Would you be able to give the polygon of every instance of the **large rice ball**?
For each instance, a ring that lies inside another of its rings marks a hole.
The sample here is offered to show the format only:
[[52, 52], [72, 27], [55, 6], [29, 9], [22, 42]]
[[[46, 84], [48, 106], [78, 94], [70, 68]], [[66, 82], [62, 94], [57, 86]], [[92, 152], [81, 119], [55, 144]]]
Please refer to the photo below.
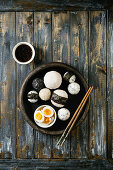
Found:
[[54, 89], [59, 88], [62, 82], [62, 79], [61, 74], [55, 71], [50, 71], [46, 73], [44, 77], [44, 83], [46, 87], [50, 89]]

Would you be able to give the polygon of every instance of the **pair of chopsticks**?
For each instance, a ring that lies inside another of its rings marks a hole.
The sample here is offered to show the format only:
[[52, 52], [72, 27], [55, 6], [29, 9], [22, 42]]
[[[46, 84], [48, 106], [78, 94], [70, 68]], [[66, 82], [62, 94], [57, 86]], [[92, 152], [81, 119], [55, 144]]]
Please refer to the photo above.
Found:
[[93, 89], [93, 86], [89, 88], [81, 102], [74, 114], [72, 118], [68, 124], [62, 135], [57, 144], [57, 145], [61, 145], [62, 146], [68, 136], [72, 129], [80, 114], [85, 104]]

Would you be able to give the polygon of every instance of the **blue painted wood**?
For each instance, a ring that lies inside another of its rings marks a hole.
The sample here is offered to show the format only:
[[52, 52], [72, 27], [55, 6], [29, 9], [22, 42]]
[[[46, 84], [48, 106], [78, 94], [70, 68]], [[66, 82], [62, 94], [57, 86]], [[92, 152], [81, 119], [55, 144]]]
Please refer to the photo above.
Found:
[[[27, 65], [22, 65], [18, 64], [16, 65], [17, 67], [17, 78], [16, 76], [17, 81], [16, 86], [17, 84], [17, 105], [16, 122], [16, 135], [17, 147], [16, 145], [17, 153], [17, 158], [32, 158], [34, 157], [33, 152], [34, 139], [33, 128], [26, 122], [25, 122], [21, 112], [20, 113], [19, 106], [19, 96], [20, 88], [22, 84], [22, 83], [26, 76], [33, 68], [33, 63], [31, 63]], [[33, 44], [33, 34], [34, 36], [33, 29], [33, 13], [31, 12], [17, 12], [16, 15], [16, 43], [23, 41], [29, 42], [29, 43]]]
[[[46, 13], [40, 12], [35, 12], [34, 15], [34, 44], [36, 52], [35, 60], [34, 63], [34, 67], [36, 67], [43, 63], [52, 62], [52, 58], [51, 41], [51, 13], [49, 12], [44, 12]], [[35, 152], [34, 150], [35, 157], [36, 159], [41, 158], [51, 158], [52, 142], [52, 136], [50, 135], [43, 134], [37, 131], [36, 130], [35, 147]]]
[[61, 160], [57, 159], [54, 159], [46, 161], [48, 160], [46, 159], [40, 159], [36, 160], [32, 159], [33, 160], [29, 159], [26, 159], [28, 160], [10, 160], [0, 161], [0, 167], [1, 169], [5, 167], [8, 168], [12, 167], [13, 166], [16, 170], [16, 168], [20, 170], [28, 168], [28, 169], [32, 168], [31, 169], [36, 167], [36, 170], [41, 169], [77, 169], [84, 170], [84, 169], [86, 170], [95, 169], [93, 170], [97, 169], [101, 170], [106, 169], [106, 170], [113, 169], [113, 165], [108, 162], [110, 161], [106, 160], [82, 160], [84, 159], [78, 160], [60, 159]]
[[[52, 13], [52, 45], [53, 61], [62, 62], [69, 64], [70, 62], [70, 47], [69, 42], [70, 37], [69, 23], [70, 23], [69, 19], [69, 12], [62, 12], [58, 13]], [[52, 154], [53, 158], [70, 158], [70, 136], [69, 136], [62, 147], [60, 147], [56, 145], [60, 137], [61, 136], [54, 136], [53, 139], [53, 143]]]
[[[83, 75], [87, 82], [88, 82], [88, 12], [86, 11], [78, 11], [74, 12], [71, 12], [70, 15], [70, 27], [71, 45], [70, 43], [71, 49], [70, 48], [71, 53], [71, 65], [77, 69]], [[88, 151], [87, 153], [88, 147], [88, 115], [80, 126], [75, 129], [72, 130], [71, 135], [71, 157], [74, 158], [88, 158]]]
[[[13, 169], [18, 167], [21, 169], [25, 169], [29, 166], [29, 169], [38, 169], [38, 167], [43, 168], [51, 168], [55, 167], [71, 169], [76, 165], [79, 168], [85, 168], [89, 169], [94, 168], [102, 169], [104, 168], [109, 169], [113, 168], [108, 162], [107, 160], [83, 160], [81, 158], [88, 158], [88, 153], [90, 158], [100, 159], [106, 159], [106, 154], [112, 163], [113, 154], [112, 153], [112, 143], [113, 139], [112, 134], [112, 106], [113, 96], [112, 92], [113, 86], [113, 70], [112, 48], [113, 40], [112, 33], [113, 25], [112, 12], [106, 21], [106, 11], [97, 11], [89, 12], [89, 36], [88, 33], [88, 16], [86, 11], [79, 12], [71, 12], [71, 18], [69, 12], [53, 13], [35, 13], [34, 16], [32, 12], [20, 12], [15, 14], [14, 12], [8, 13], [0, 13], [0, 60], [0, 99], [1, 105], [0, 109], [1, 113], [0, 122], [1, 122], [0, 137], [0, 157], [3, 159], [20, 158], [25, 160], [0, 160], [0, 169]], [[23, 117], [19, 110], [18, 96], [21, 84], [24, 78], [25, 78], [29, 71], [33, 69], [36, 63], [36, 67], [40, 62], [39, 61], [26, 66], [21, 66], [15, 63], [12, 57], [12, 48], [18, 41], [27, 41], [41, 48], [42, 52], [38, 49], [38, 53], [43, 59], [41, 63], [52, 60], [52, 55], [54, 61], [63, 61], [75, 66], [84, 76], [89, 83], [89, 85], [94, 85], [94, 91], [92, 94], [92, 103], [89, 116], [89, 126], [87, 120], [83, 122], [83, 124], [71, 134], [71, 146], [69, 137], [63, 148], [56, 148], [57, 137], [52, 138], [34, 131], [23, 119]], [[36, 9], [33, 5], [30, 9], [27, 2], [26, 7], [18, 3], [18, 6], [12, 10], [36, 10]], [[15, 5], [13, 0], [8, 2], [4, 1], [2, 10], [9, 10], [13, 2], [13, 8]], [[54, 7], [48, 8], [44, 6], [37, 8], [43, 10], [43, 7], [46, 10], [60, 9], [58, 10], [66, 9], [65, 4], [63, 9], [60, 3], [59, 8]], [[106, 141], [106, 131], [107, 129], [106, 124], [108, 120], [108, 137]], [[70, 156], [74, 158], [78, 158], [82, 160], [78, 160], [69, 160]], [[88, 61], [88, 46], [88, 42], [90, 48]], [[32, 160], [31, 158], [43, 158], [38, 160]], [[89, 149], [88, 146], [88, 135], [89, 134]], [[42, 141], [42, 146], [38, 143]], [[106, 143], [108, 140], [107, 149], [106, 147]], [[57, 5], [55, 1], [53, 5]], [[30, 158], [28, 162], [26, 158]], [[106, 56], [106, 50], [107, 52], [107, 59]], [[107, 71], [107, 78], [106, 75], [106, 69]], [[105, 43], [107, 38], [107, 44]], [[89, 132], [88, 132], [88, 128], [90, 128]], [[88, 73], [89, 75], [89, 81], [88, 78]], [[68, 159], [64, 161], [67, 157]]]
[[2, 0], [0, 4], [0, 10], [3, 11], [9, 10], [12, 11], [12, 10], [14, 11], [27, 10], [25, 11], [35, 10], [33, 11], [40, 10], [44, 11], [47, 10], [47, 11], [54, 10], [61, 10], [59, 11], [66, 10], [71, 10], [80, 9], [84, 10], [89, 9], [106, 9], [110, 8], [112, 10], [113, 5], [113, 1], [111, 0], [107, 1], [109, 0], [83, 0], [85, 1], [79, 0], [62, 0], [61, 2], [57, 0], [58, 1], [50, 0], [35, 0], [31, 1], [27, 0]]
[[1, 65], [0, 70], [0, 158], [15, 158], [15, 112], [16, 101], [16, 97], [15, 88], [16, 90], [15, 77], [16, 74], [15, 69], [15, 63], [12, 56], [12, 50], [14, 46], [15, 42], [15, 13], [10, 13], [6, 12], [8, 13], [0, 13], [0, 67]]
[[94, 87], [93, 91], [91, 95], [91, 105], [89, 115], [89, 131], [90, 129], [89, 138], [89, 152], [91, 157], [102, 158], [106, 158], [106, 127], [106, 120], [107, 116], [106, 109], [106, 71], [103, 71], [99, 68], [106, 68], [106, 12], [104, 11], [91, 11], [90, 14], [90, 31], [89, 35], [90, 43], [89, 65], [89, 86], [93, 86]]

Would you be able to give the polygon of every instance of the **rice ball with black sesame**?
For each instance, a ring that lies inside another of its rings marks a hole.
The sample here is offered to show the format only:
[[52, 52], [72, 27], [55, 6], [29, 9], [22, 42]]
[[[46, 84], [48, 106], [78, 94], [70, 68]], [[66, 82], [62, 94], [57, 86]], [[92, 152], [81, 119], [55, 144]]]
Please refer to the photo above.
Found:
[[38, 91], [40, 91], [43, 87], [44, 89], [44, 84], [43, 80], [39, 78], [35, 78], [32, 83], [33, 88], [37, 90]]
[[62, 108], [58, 110], [58, 118], [63, 121], [65, 121], [69, 119], [70, 115], [70, 111], [69, 110], [65, 108]]
[[74, 82], [72, 84], [71, 82], [68, 86], [68, 92], [73, 95], [75, 95], [79, 93], [80, 89], [80, 85], [78, 83]]

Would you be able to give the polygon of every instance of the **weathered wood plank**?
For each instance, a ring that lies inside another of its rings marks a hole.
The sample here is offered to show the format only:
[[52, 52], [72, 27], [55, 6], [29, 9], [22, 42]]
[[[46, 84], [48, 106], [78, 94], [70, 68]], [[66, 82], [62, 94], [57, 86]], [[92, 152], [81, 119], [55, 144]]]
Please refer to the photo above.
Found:
[[14, 170], [14, 167], [0, 167], [0, 170]]
[[12, 50], [15, 43], [15, 14], [14, 12], [10, 13], [6, 12], [8, 13], [0, 13], [0, 158], [14, 158], [15, 156], [15, 148], [14, 150], [15, 144], [15, 107], [16, 103], [15, 84], [15, 63], [12, 56]]
[[[19, 93], [22, 82], [26, 76], [33, 68], [33, 63], [26, 65], [21, 65], [17, 64], [17, 84], [16, 82], [17, 88], [17, 104], [16, 127], [17, 133], [16, 131], [17, 137], [17, 143], [16, 147], [17, 151], [17, 158], [32, 158], [33, 156], [33, 147], [34, 141], [33, 130], [29, 124], [25, 122], [21, 112], [20, 111], [18, 107], [19, 107], [18, 99], [19, 95]], [[16, 15], [16, 41], [17, 43], [21, 41], [26, 41], [32, 44], [33, 44], [33, 13], [29, 12], [17, 12]]]
[[[107, 5], [105, 2], [103, 5], [101, 1], [99, 4], [98, 0], [90, 1], [92, 0], [84, 1], [84, 2], [81, 0], [82, 1], [78, 0], [74, 1], [76, 0], [70, 1], [62, 0], [62, 2], [50, 0], [47, 1], [43, 0], [35, 0], [35, 3], [31, 1], [25, 0], [23, 1], [14, 1], [14, 4], [17, 8], [18, 10], [18, 6], [21, 10], [22, 9], [26, 10], [27, 8], [32, 9], [43, 10], [47, 9], [45, 10], [70, 10], [78, 8], [80, 9], [89, 8], [93, 8], [94, 10], [94, 6], [96, 8], [104, 8], [104, 5], [108, 6]], [[113, 2], [109, 3], [112, 4], [112, 3]]]
[[106, 12], [104, 11], [92, 11], [90, 14], [90, 44], [89, 73], [89, 86], [94, 86], [94, 89], [91, 96], [92, 97], [90, 110], [89, 117], [89, 127], [90, 131], [89, 138], [89, 155], [91, 159], [92, 157], [99, 158], [106, 158], [106, 73], [105, 68], [103, 72], [101, 68], [107, 67], [106, 66]]
[[[30, 167], [13, 167], [15, 168], [11, 170], [37, 170], [37, 167], [32, 167], [34, 166]], [[39, 167], [38, 168], [39, 170]], [[41, 167], [40, 168], [41, 170]]]
[[108, 154], [107, 152], [108, 159], [110, 159], [113, 165], [113, 49], [112, 51], [113, 45], [113, 17], [112, 13], [108, 15], [107, 20], [108, 18], [107, 22], [108, 20], [107, 29], [107, 39], [108, 37], [107, 42], [107, 100], [108, 104], [107, 105], [108, 121], [108, 134], [107, 138]]
[[84, 159], [79, 160], [65, 159], [66, 160], [62, 159], [54, 159], [47, 161], [47, 159], [37, 159], [39, 160], [35, 159], [36, 160], [32, 159], [29, 159], [25, 160], [9, 160], [11, 161], [7, 160], [1, 162], [0, 160], [0, 168], [2, 169], [4, 167], [9, 168], [7, 167], [11, 167], [13, 166], [18, 168], [20, 168], [16, 170], [21, 170], [23, 168], [32, 168], [36, 167], [38, 169], [36, 170], [41, 169], [66, 169], [70, 170], [69, 169], [92, 170], [98, 169], [101, 170], [106, 169], [104, 170], [109, 170], [113, 169], [113, 165], [108, 162], [110, 161], [106, 160], [85, 160], [87, 159], [83, 160]]
[[69, 64], [70, 62], [70, 28], [69, 23], [70, 23], [69, 21], [70, 17], [69, 12], [65, 12], [67, 13], [53, 13], [52, 22], [53, 23], [52, 28], [53, 28], [52, 32], [52, 36], [53, 52], [53, 61], [63, 62]]
[[[69, 16], [69, 12], [64, 13], [60, 12], [62, 13], [53, 13], [52, 18], [52, 36], [53, 54], [53, 61], [61, 62], [63, 61], [65, 63], [70, 63], [70, 44], [69, 27], [69, 21], [70, 17]], [[54, 138], [53, 136], [53, 145], [52, 154], [53, 158], [66, 158], [70, 157], [70, 135], [68, 138], [63, 146], [63, 147], [56, 146], [57, 143], [59, 139], [59, 136], [55, 136]]]
[[[88, 13], [85, 11], [79, 11], [75, 12], [71, 12], [71, 51], [71, 65], [73, 66], [83, 75], [87, 82], [88, 82]], [[88, 120], [88, 116], [87, 116], [80, 126], [75, 129], [72, 130], [71, 137], [71, 157], [74, 158], [87, 158], [88, 156]]]
[[36, 50], [35, 64], [35, 68], [41, 61], [41, 65], [43, 63], [50, 62], [52, 61], [51, 42], [51, 13], [49, 12], [35, 12], [34, 15], [34, 43]]
[[10, 11], [26, 11], [30, 10], [29, 11], [33, 10], [38, 11], [44, 11], [61, 10], [59, 11], [66, 10], [77, 10], [96, 9], [101, 9], [108, 8], [112, 10], [113, 2], [112, 0], [94, 0], [84, 0], [86, 1], [78, 0], [64, 0], [60, 1], [48, 0], [35, 0], [31, 1], [27, 0], [2, 0], [0, 4], [0, 10], [3, 11], [9, 10]]
[[[51, 46], [51, 13], [44, 12], [38, 12], [34, 13], [34, 43], [36, 51], [35, 61], [34, 66], [35, 64], [35, 67], [43, 63], [50, 62], [52, 61]], [[40, 133], [41, 132], [36, 131], [35, 148], [35, 158], [50, 158], [51, 156], [51, 150], [52, 140], [52, 136]]]

